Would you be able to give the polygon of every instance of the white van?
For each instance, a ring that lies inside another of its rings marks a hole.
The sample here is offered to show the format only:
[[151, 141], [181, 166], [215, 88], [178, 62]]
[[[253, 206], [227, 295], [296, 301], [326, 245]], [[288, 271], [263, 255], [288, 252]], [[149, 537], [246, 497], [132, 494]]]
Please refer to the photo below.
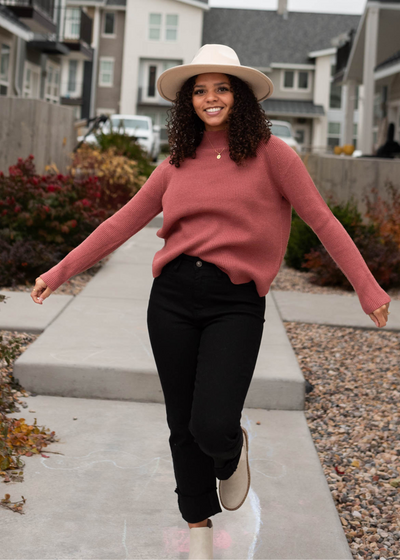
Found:
[[[152, 124], [152, 119], [146, 116], [123, 114], [115, 114], [110, 116], [108, 121], [98, 127], [105, 134], [109, 132], [111, 125], [113, 131], [118, 132], [118, 130], [124, 131], [127, 135], [136, 137], [139, 144], [153, 161], [157, 161], [160, 150], [160, 127]], [[91, 133], [85, 138], [85, 142], [93, 143], [97, 143], [95, 134]], [[84, 138], [78, 138], [79, 141]]]
[[276, 120], [270, 120], [271, 124], [272, 124], [271, 129], [272, 134], [273, 134], [281, 139], [291, 147], [300, 155], [301, 149], [299, 144], [294, 137], [292, 127], [290, 123], [286, 121]]

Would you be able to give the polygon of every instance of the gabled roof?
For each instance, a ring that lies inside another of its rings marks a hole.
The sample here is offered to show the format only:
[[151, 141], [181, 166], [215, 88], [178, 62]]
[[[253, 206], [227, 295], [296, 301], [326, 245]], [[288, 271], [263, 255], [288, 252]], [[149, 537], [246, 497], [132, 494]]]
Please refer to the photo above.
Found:
[[191, 5], [197, 6], [206, 10], [208, 10], [209, 9], [208, 4], [208, 0], [176, 0], [176, 1], [184, 3]]
[[360, 19], [359, 15], [328, 14], [295, 12], [289, 12], [286, 19], [275, 11], [240, 9], [212, 8], [204, 14], [203, 44], [211, 43], [224, 44], [233, 48], [237, 53], [242, 65], [260, 68], [268, 68], [271, 63], [311, 63], [307, 54], [311, 51], [318, 51], [332, 47], [330, 40], [340, 34], [358, 26]]

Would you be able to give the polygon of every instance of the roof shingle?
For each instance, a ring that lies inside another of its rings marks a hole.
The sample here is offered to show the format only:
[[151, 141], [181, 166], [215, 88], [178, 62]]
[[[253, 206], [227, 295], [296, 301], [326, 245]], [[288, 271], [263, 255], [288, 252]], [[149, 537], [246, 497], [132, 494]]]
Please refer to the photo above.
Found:
[[361, 16], [355, 15], [289, 12], [286, 19], [275, 11], [242, 9], [212, 8], [204, 14], [203, 44], [212, 43], [228, 45], [236, 51], [242, 65], [262, 68], [269, 67], [271, 63], [309, 63], [308, 52], [322, 50], [331, 47], [331, 39], [353, 28], [357, 29]]

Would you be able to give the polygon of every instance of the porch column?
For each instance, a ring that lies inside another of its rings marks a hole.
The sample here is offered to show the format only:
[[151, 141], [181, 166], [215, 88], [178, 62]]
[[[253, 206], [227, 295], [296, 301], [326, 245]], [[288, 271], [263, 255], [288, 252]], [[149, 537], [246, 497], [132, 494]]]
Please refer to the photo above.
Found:
[[378, 35], [379, 13], [379, 7], [373, 5], [368, 8], [366, 23], [364, 50], [364, 63], [363, 74], [364, 96], [362, 131], [362, 135], [359, 139], [359, 149], [365, 154], [372, 154], [373, 144], [373, 119], [374, 97], [375, 90], [374, 71], [376, 64]]
[[349, 80], [346, 87], [345, 118], [344, 144], [353, 144], [353, 129], [355, 103], [356, 85], [355, 80]]
[[93, 54], [92, 79], [91, 89], [90, 110], [89, 114], [92, 119], [96, 114], [96, 96], [98, 84], [98, 71], [99, 49], [100, 25], [101, 14], [99, 6], [95, 6], [92, 40], [91, 47], [94, 49]]

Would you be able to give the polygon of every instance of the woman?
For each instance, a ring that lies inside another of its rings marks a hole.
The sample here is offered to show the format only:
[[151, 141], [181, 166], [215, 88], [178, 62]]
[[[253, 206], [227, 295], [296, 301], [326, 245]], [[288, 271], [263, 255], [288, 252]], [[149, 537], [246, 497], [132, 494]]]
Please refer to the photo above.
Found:
[[[90, 267], [123, 243], [163, 210], [163, 226], [156, 234], [166, 242], [153, 259], [153, 282], [148, 309], [149, 335], [164, 395], [179, 508], [190, 529], [190, 558], [212, 558], [213, 525], [209, 518], [225, 509], [236, 510], [243, 504], [250, 486], [247, 433], [240, 425], [241, 414], [256, 362], [263, 331], [266, 294], [281, 265], [289, 237], [292, 205], [313, 229], [355, 288], [363, 309], [379, 327], [387, 323], [390, 298], [378, 285], [351, 239], [322, 199], [298, 155], [281, 140], [271, 135], [265, 114], [258, 102], [272, 95], [272, 81], [261, 72], [241, 65], [234, 50], [222, 45], [204, 45], [190, 64], [169, 69], [160, 76], [157, 84], [160, 95], [173, 102], [169, 124], [170, 157], [157, 167], [141, 190], [118, 212], [99, 226], [81, 245], [72, 251], [57, 265], [37, 279], [31, 297], [38, 304], [68, 278]], [[218, 498], [215, 478], [220, 480]]]

